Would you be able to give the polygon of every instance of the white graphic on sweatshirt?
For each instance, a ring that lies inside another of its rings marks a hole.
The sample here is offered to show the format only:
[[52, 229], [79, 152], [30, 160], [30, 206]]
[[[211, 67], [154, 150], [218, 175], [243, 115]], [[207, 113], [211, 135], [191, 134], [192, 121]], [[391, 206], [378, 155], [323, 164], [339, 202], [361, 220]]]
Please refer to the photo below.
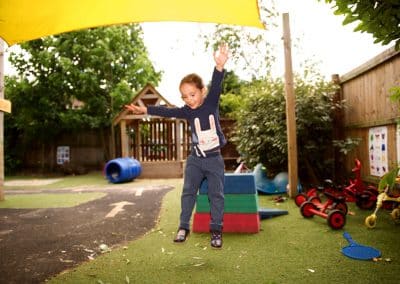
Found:
[[195, 130], [198, 137], [198, 147], [197, 147], [201, 152], [201, 153], [204, 157], [206, 156], [204, 152], [205, 151], [213, 149], [219, 146], [219, 139], [217, 134], [215, 122], [214, 117], [213, 115], [209, 115], [210, 129], [206, 130], [202, 130], [200, 125], [200, 121], [199, 118], [195, 118], [194, 122], [195, 124]]

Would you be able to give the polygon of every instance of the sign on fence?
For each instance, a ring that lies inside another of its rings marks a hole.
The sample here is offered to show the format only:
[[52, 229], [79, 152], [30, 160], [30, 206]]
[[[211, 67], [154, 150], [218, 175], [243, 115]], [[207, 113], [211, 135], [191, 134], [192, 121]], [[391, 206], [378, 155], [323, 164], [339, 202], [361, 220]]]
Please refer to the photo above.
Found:
[[386, 125], [381, 127], [374, 127], [369, 129], [369, 156], [370, 174], [376, 176], [380, 177], [389, 171], [388, 170], [387, 135], [387, 129]]

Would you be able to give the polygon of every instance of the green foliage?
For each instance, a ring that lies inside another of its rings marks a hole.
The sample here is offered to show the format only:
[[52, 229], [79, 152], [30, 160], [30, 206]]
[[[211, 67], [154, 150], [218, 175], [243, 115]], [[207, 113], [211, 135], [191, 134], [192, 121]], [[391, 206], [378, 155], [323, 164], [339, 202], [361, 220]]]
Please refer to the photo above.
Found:
[[[261, 81], [255, 81], [247, 87], [243, 89], [243, 93], [247, 95], [243, 106], [238, 114], [237, 127], [234, 139], [239, 151], [245, 160], [248, 166], [253, 166], [259, 162], [267, 166], [268, 172], [273, 169], [279, 171], [283, 168], [282, 156], [287, 154], [286, 145], [285, 104], [283, 95], [284, 87], [283, 82], [279, 79], [274, 80], [268, 79]], [[284, 160], [288, 160], [285, 156]]]
[[231, 93], [232, 94], [240, 94], [240, 89], [243, 84], [245, 84], [245, 81], [241, 80], [233, 71], [226, 71], [226, 72], [222, 86], [222, 93], [225, 94]]
[[382, 45], [386, 45], [394, 41], [396, 42], [396, 49], [400, 49], [400, 6], [399, 1], [395, 0], [379, 1], [380, 0], [370, 1], [348, 0], [325, 0], [326, 3], [334, 3], [335, 13], [337, 15], [345, 15], [343, 22], [344, 25], [355, 22], [357, 25], [354, 30], [355, 31], [366, 32], [372, 34], [375, 39], [374, 43], [381, 43]]
[[342, 154], [346, 155], [358, 146], [362, 139], [360, 138], [351, 138], [349, 137], [343, 140], [333, 140], [333, 146], [339, 148], [339, 152], [344, 153]]
[[[11, 54], [10, 60], [19, 74], [19, 80], [14, 79], [6, 90], [7, 96], [12, 99], [15, 111], [13, 115], [16, 121], [15, 126], [26, 133], [31, 132], [35, 137], [40, 133], [44, 134], [43, 140], [53, 136], [59, 131], [109, 126], [112, 118], [119, 111], [124, 103], [131, 99], [133, 92], [143, 87], [146, 83], [150, 82], [156, 85], [160, 79], [160, 73], [156, 73], [147, 55], [142, 39], [142, 32], [139, 25], [125, 25], [99, 28], [67, 33], [61, 35], [48, 37], [22, 44], [23, 53]], [[74, 99], [83, 102], [83, 107], [77, 110], [70, 107]]]
[[389, 90], [390, 94], [390, 99], [395, 102], [400, 102], [400, 86], [395, 86], [393, 87]]
[[237, 116], [238, 112], [241, 108], [243, 103], [243, 98], [239, 95], [228, 93], [221, 95], [220, 105], [219, 109], [221, 117], [233, 118], [234, 120]]
[[[259, 163], [265, 165], [269, 174], [273, 174], [282, 171], [287, 171], [287, 142], [286, 119], [286, 106], [284, 94], [284, 82], [280, 79], [271, 79], [267, 79], [255, 81], [243, 89], [246, 99], [237, 121], [237, 129], [234, 139], [240, 152], [249, 167]], [[299, 170], [303, 177], [307, 175], [312, 164], [312, 175], [322, 178], [331, 176], [332, 162], [327, 156], [332, 147], [332, 115], [334, 110], [341, 107], [340, 103], [333, 103], [334, 86], [317, 76], [314, 80], [308, 81], [297, 76], [295, 80], [296, 108], [296, 120]]]
[[398, 176], [400, 168], [398, 167], [396, 167], [390, 171], [383, 176], [380, 181], [378, 187], [379, 191], [381, 192], [388, 188], [389, 191], [393, 189], [395, 185], [396, 181], [396, 179]]
[[222, 88], [223, 89], [221, 98], [220, 103], [220, 115], [223, 117], [236, 118], [238, 112], [241, 108], [243, 103], [243, 98], [241, 94], [241, 88], [249, 83], [242, 80], [232, 71], [227, 71], [224, 80]]
[[[112, 119], [132, 97], [134, 93], [145, 86], [149, 82], [155, 85], [160, 81], [161, 73], [155, 71], [149, 58], [142, 39], [142, 31], [139, 25], [132, 24], [91, 29], [67, 33], [27, 42], [21, 45], [22, 53], [12, 53], [9, 60], [17, 71], [18, 75], [14, 77], [6, 78], [5, 96], [13, 102], [13, 114], [6, 117], [5, 142], [6, 148], [5, 152], [9, 154], [7, 169], [11, 169], [19, 159], [18, 155], [29, 150], [30, 142], [42, 143], [49, 146], [59, 134], [66, 131], [71, 132], [87, 129], [103, 129], [110, 126]], [[72, 108], [72, 102], [81, 102], [81, 108]], [[13, 145], [20, 147], [15, 151]], [[109, 145], [108, 140], [103, 145]]]

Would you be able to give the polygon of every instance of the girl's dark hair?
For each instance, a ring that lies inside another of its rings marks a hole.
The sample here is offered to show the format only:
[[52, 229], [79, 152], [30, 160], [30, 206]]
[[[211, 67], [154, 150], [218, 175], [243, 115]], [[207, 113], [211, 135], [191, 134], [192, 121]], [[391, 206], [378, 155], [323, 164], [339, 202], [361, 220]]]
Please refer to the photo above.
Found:
[[180, 81], [179, 89], [184, 83], [194, 84], [196, 88], [201, 89], [202, 89], [205, 87], [202, 79], [200, 76], [194, 73], [190, 74], [189, 74], [182, 78], [181, 83]]

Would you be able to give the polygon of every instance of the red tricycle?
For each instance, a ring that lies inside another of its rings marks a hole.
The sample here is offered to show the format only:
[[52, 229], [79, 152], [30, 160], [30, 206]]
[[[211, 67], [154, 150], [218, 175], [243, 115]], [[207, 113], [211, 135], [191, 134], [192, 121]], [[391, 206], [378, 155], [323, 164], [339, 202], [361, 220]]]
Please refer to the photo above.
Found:
[[339, 191], [343, 192], [347, 202], [355, 202], [358, 207], [362, 209], [370, 209], [374, 208], [377, 200], [378, 192], [377, 188], [371, 185], [365, 185], [361, 178], [361, 162], [357, 159], [355, 159], [355, 167], [351, 170], [355, 174], [355, 178], [349, 180], [349, 185], [342, 187], [335, 186], [330, 180], [325, 180], [324, 186], [320, 187], [313, 187], [309, 189], [306, 193], [300, 193], [295, 197], [295, 201], [296, 205], [301, 206], [302, 203], [306, 201], [311, 197], [318, 196], [318, 191], [328, 192], [327, 191], [335, 194]]
[[345, 196], [340, 194], [335, 194], [328, 191], [323, 192], [328, 199], [322, 204], [318, 196], [312, 196], [305, 202], [300, 206], [300, 210], [303, 217], [310, 218], [317, 215], [323, 218], [327, 219], [328, 224], [331, 228], [336, 230], [343, 228], [346, 222], [346, 215], [348, 210], [347, 205], [345, 202]]

